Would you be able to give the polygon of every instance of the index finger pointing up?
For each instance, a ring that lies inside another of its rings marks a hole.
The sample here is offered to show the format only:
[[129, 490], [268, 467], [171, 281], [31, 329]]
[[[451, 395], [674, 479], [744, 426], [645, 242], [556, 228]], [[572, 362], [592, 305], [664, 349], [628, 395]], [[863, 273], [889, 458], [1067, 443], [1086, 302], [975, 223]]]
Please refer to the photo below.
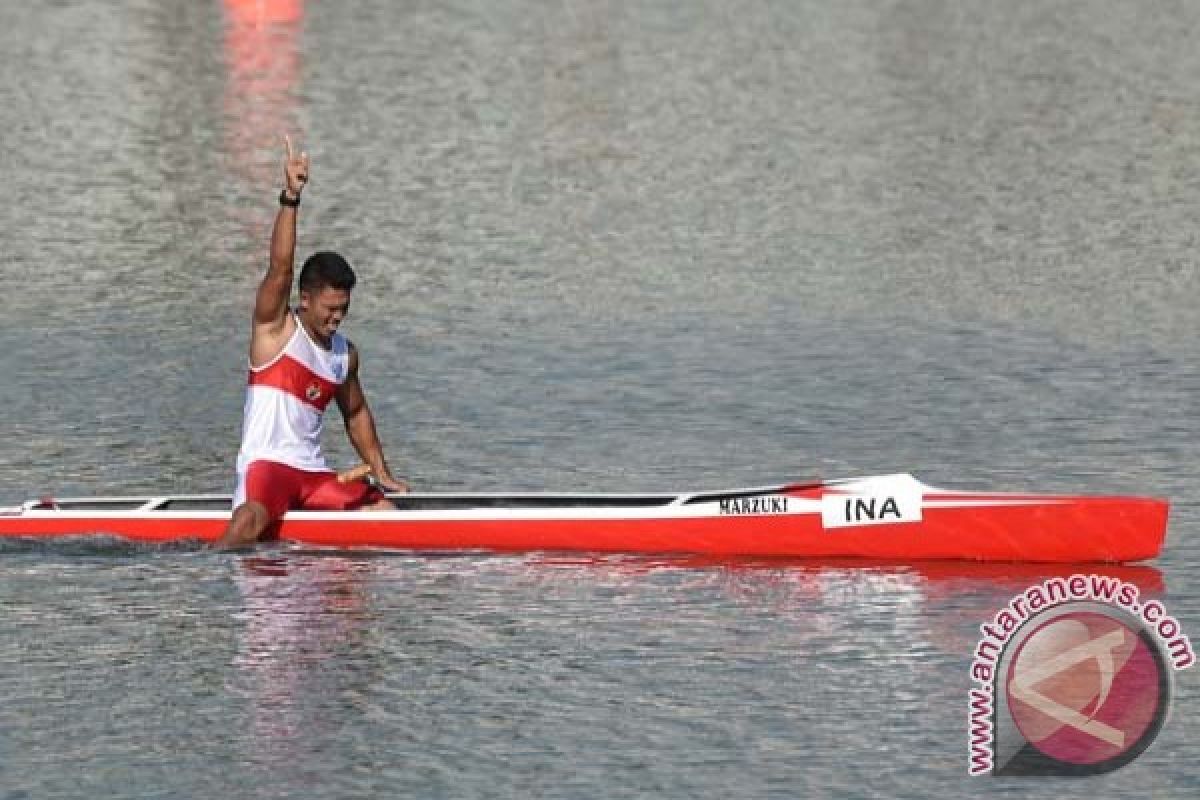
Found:
[[293, 158], [293, 152], [292, 143], [289, 135], [285, 133], [285, 140], [286, 156], [289, 163]]

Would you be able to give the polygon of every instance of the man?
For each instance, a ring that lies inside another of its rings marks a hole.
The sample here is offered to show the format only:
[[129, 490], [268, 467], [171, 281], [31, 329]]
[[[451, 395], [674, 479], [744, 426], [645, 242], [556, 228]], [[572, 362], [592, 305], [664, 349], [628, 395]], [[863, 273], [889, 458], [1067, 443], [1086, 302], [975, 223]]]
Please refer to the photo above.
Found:
[[232, 519], [225, 533], [213, 546], [229, 549], [251, 546], [290, 509], [329, 510], [387, 510], [394, 507], [378, 488], [360, 481], [341, 482], [325, 461], [320, 445], [324, 411], [330, 400], [335, 400], [343, 416], [349, 438], [382, 487], [391, 491], [407, 492], [407, 485], [393, 477], [386, 463], [371, 414], [358, 377], [359, 357], [356, 348], [337, 331], [348, 310], [356, 275], [343, 258], [334, 252], [317, 252], [304, 263], [299, 279], [299, 303], [293, 311], [288, 305], [291, 292], [298, 207], [309, 173], [308, 154], [294, 155], [290, 138], [286, 138], [285, 183], [272, 233], [269, 269], [257, 291], [249, 350], [250, 367]]

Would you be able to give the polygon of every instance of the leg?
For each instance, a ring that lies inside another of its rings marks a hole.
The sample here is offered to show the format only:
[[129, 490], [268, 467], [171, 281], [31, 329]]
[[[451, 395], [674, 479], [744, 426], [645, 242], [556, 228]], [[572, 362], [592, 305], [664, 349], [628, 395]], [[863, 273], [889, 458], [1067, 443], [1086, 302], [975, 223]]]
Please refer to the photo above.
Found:
[[247, 501], [238, 507], [233, 513], [228, 527], [222, 537], [211, 544], [214, 549], [227, 550], [244, 549], [253, 546], [270, 525], [271, 517], [265, 505], [255, 501]]
[[213, 548], [226, 550], [251, 548], [272, 525], [283, 517], [299, 487], [301, 473], [282, 464], [262, 460], [253, 462], [243, 470], [239, 469], [234, 495], [234, 511], [229, 524], [223, 535], [212, 544]]
[[301, 505], [307, 510], [368, 511], [386, 511], [395, 509], [394, 504], [386, 498], [381, 490], [362, 481], [339, 482], [334, 473], [310, 473], [310, 482]]

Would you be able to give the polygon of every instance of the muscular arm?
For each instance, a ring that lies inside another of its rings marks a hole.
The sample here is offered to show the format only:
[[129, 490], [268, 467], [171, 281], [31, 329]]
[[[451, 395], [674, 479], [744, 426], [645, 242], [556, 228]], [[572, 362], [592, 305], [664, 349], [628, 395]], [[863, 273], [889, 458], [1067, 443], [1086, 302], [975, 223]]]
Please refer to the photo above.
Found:
[[[251, 364], [260, 364], [271, 359], [278, 351], [288, 323], [288, 305], [292, 284], [298, 208], [281, 204], [275, 219], [271, 239], [269, 268], [257, 291], [253, 319], [250, 353]], [[284, 164], [285, 194], [297, 202], [308, 179], [309, 161], [306, 153], [294, 155], [290, 138], [285, 138], [286, 156]]]
[[358, 377], [359, 356], [355, 347], [350, 344], [350, 360], [347, 378], [334, 396], [343, 416], [349, 438], [363, 462], [370, 466], [374, 474], [385, 488], [394, 491], [407, 491], [407, 485], [393, 477], [387, 465], [376, 429], [374, 420]]
[[275, 219], [271, 241], [269, 270], [258, 288], [253, 318], [255, 326], [268, 328], [273, 333], [279, 333], [284, 325], [293, 279], [297, 213], [298, 209], [281, 205]]

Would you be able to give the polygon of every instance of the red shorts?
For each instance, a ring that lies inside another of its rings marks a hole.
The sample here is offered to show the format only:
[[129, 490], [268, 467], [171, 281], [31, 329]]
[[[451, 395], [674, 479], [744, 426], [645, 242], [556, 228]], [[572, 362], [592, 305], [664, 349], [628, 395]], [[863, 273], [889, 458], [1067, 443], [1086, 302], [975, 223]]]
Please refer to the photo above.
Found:
[[333, 471], [314, 472], [301, 470], [281, 463], [265, 460], [251, 462], [244, 474], [240, 474], [234, 503], [235, 507], [246, 501], [253, 501], [264, 505], [273, 521], [280, 518], [289, 510], [335, 511], [352, 510], [380, 501], [385, 497], [379, 489], [361, 481], [340, 483]]

